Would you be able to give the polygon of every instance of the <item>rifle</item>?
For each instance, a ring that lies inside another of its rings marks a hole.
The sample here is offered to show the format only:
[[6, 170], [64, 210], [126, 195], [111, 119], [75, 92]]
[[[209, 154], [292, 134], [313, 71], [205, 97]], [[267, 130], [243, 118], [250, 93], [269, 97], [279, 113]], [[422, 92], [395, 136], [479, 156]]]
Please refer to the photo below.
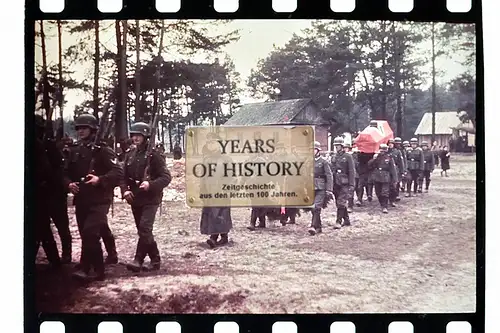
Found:
[[[91, 150], [92, 158], [89, 167], [88, 175], [96, 171], [94, 169], [95, 163], [95, 151], [101, 148], [99, 145], [102, 140], [102, 136], [105, 129], [105, 125], [108, 118], [108, 114], [110, 109], [109, 106], [109, 102], [106, 102], [103, 108], [103, 113], [99, 121], [99, 125], [92, 144], [91, 145]], [[80, 180], [80, 184], [83, 184], [90, 179], [86, 177], [82, 177]]]

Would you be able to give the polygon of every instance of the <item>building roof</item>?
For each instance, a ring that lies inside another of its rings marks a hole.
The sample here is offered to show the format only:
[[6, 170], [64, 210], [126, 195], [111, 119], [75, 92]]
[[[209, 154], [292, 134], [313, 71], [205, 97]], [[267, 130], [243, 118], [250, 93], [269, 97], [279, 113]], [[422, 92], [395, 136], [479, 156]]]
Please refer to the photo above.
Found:
[[[461, 125], [462, 123], [457, 112], [455, 111], [448, 111], [444, 112], [436, 112], [435, 117], [435, 135], [452, 135], [452, 128], [455, 128]], [[432, 135], [432, 114], [433, 113], [429, 112], [424, 114], [416, 130], [415, 131], [415, 135]]]
[[[296, 116], [308, 105], [312, 103], [311, 99], [292, 99], [273, 102], [253, 103], [244, 105], [223, 125], [234, 125], [239, 126], [250, 125], [255, 126], [272, 125], [291, 124]], [[315, 120], [311, 120], [311, 124], [313, 124]]]

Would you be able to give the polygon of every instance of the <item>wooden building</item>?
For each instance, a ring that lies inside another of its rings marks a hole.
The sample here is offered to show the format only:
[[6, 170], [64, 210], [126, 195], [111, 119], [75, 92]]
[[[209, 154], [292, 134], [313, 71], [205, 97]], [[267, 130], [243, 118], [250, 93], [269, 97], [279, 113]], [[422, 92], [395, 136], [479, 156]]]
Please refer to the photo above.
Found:
[[[438, 146], [450, 146], [450, 142], [467, 136], [469, 131], [473, 131], [472, 125], [467, 123], [462, 123], [457, 112], [455, 111], [447, 111], [445, 112], [436, 112], [435, 117], [435, 140]], [[424, 114], [415, 132], [415, 136], [418, 138], [419, 142], [426, 141], [432, 146], [432, 113], [429, 112]]]
[[323, 150], [328, 150], [328, 138], [330, 123], [322, 117], [321, 112], [314, 102], [310, 99], [295, 99], [291, 100], [285, 100], [273, 102], [254, 103], [243, 105], [223, 126], [262, 126], [285, 125], [312, 125], [315, 129], [315, 140], [320, 142]]

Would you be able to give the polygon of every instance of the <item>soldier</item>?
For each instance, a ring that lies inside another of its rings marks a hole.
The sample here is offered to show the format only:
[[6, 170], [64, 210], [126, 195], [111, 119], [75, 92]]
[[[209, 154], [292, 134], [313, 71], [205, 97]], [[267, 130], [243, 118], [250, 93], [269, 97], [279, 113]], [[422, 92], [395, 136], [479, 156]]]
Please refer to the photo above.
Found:
[[[266, 228], [266, 211], [267, 211], [266, 207], [252, 207], [251, 211], [250, 224], [247, 228], [252, 231], [255, 230], [257, 219], [259, 222], [256, 228]], [[256, 162], [254, 163], [262, 162], [266, 162], [266, 159], [263, 153], [259, 152], [251, 157], [247, 162]], [[255, 139], [260, 139], [260, 134], [258, 131], [255, 135]], [[281, 146], [278, 142], [276, 149], [277, 149]]]
[[406, 197], [411, 197], [411, 188], [413, 183], [414, 194], [416, 194], [418, 190], [418, 182], [424, 167], [424, 160], [422, 150], [418, 146], [418, 141], [415, 137], [410, 140], [411, 146], [407, 151], [407, 163], [408, 173], [407, 192]]
[[[49, 197], [48, 196], [51, 192], [53, 187], [57, 181], [52, 172], [50, 163], [42, 139], [41, 141], [38, 134], [35, 140], [35, 160], [36, 164], [35, 173], [35, 211], [35, 226], [34, 230], [35, 238], [35, 256], [38, 251], [41, 243], [50, 265], [54, 268], [60, 268], [61, 262], [56, 243], [50, 225], [50, 218], [48, 206]], [[37, 132], [43, 132], [43, 124], [36, 120], [35, 126]]]
[[335, 229], [339, 229], [343, 226], [350, 226], [350, 221], [347, 208], [349, 200], [354, 191], [355, 181], [355, 169], [354, 160], [351, 154], [344, 152], [347, 150], [342, 137], [336, 137], [334, 140], [334, 147], [336, 152], [331, 162], [331, 166], [333, 177], [333, 193], [335, 198], [337, 210], [336, 217]]
[[356, 200], [356, 205], [361, 207], [361, 203], [362, 197], [357, 196], [360, 192], [360, 159], [359, 161], [360, 152], [359, 150], [355, 145], [352, 150], [352, 155], [354, 160], [355, 168], [355, 184], [354, 191], [356, 194], [357, 199]]
[[[392, 157], [394, 161], [396, 168], [398, 179], [395, 187], [391, 183], [389, 201], [391, 206], [395, 208], [395, 202], [400, 201], [399, 195], [400, 185], [403, 178], [404, 172], [404, 160], [400, 150], [395, 147], [395, 139], [390, 139], [388, 142], [388, 152]], [[401, 142], [400, 137], [398, 141]]]
[[404, 192], [406, 187], [405, 184], [406, 184], [407, 170], [407, 162], [406, 149], [403, 147], [401, 138], [397, 136], [394, 140], [394, 144], [395, 148], [399, 150], [401, 154], [402, 160], [402, 170], [400, 170], [401, 179], [399, 184], [397, 185], [401, 188], [399, 189]]
[[[124, 176], [120, 185], [122, 196], [131, 207], [135, 222], [139, 238], [136, 248], [134, 260], [126, 265], [127, 269], [134, 272], [138, 272], [142, 269], [149, 271], [160, 269], [161, 259], [159, 250], [153, 235], [153, 228], [155, 217], [163, 196], [163, 189], [168, 186], [171, 181], [171, 175], [167, 169], [165, 159], [161, 157], [161, 153], [153, 149], [148, 157], [148, 145], [151, 133], [151, 129], [149, 125], [143, 122], [137, 122], [131, 126], [130, 135], [135, 147], [128, 152], [125, 158], [124, 169]], [[144, 260], [147, 255], [150, 259], [150, 265], [143, 267]], [[146, 167], [148, 172], [144, 179]]]
[[[349, 143], [344, 143], [343, 145], [345, 153], [351, 155], [353, 160], [354, 168], [354, 186], [350, 187], [349, 190], [349, 196], [347, 208], [347, 212], [350, 213], [353, 211], [354, 201], [354, 194], [356, 190], [357, 186], [359, 182], [359, 176], [358, 172], [359, 169], [358, 154], [353, 152], [352, 145]], [[335, 179], [335, 175], [333, 167], [332, 166], [332, 172]], [[335, 192], [335, 182], [334, 184], [334, 194]]]
[[447, 146], [444, 146], [442, 151], [440, 152], [440, 156], [441, 162], [440, 160], [442, 170], [441, 173], [441, 177], [443, 177], [443, 171], [446, 177], [448, 177], [447, 170], [451, 169], [450, 168], [450, 153]]
[[322, 232], [321, 211], [328, 199], [328, 197], [333, 197], [333, 180], [331, 168], [327, 160], [321, 156], [321, 143], [315, 140], [314, 145], [315, 158], [314, 169], [314, 184], [315, 192], [314, 207], [312, 213], [312, 220], [311, 225], [308, 231], [310, 235], [315, 235]]
[[434, 170], [435, 166], [435, 155], [433, 151], [429, 150], [428, 144], [425, 140], [421, 144], [421, 145], [423, 152], [423, 158], [424, 164], [423, 171], [423, 175], [424, 176], [419, 179], [419, 188], [420, 192], [422, 191], [423, 181], [425, 177], [425, 192], [428, 192], [430, 183], [431, 181], [431, 174]]
[[44, 139], [44, 135], [43, 131], [45, 126], [45, 121], [41, 116], [37, 115], [35, 121], [38, 127], [37, 132], [37, 137], [41, 140], [51, 168], [51, 172], [57, 180], [53, 185], [51, 189], [47, 194], [49, 197], [47, 201], [49, 215], [57, 229], [60, 237], [62, 250], [61, 259], [61, 263], [66, 264], [71, 263], [72, 243], [71, 233], [69, 227], [69, 221], [67, 207], [67, 191], [62, 180], [64, 163], [63, 155], [57, 147], [55, 141], [50, 139]]
[[178, 160], [182, 158], [182, 150], [178, 142], [176, 142], [173, 149], [173, 156], [174, 160]]
[[387, 209], [391, 186], [395, 186], [398, 180], [395, 163], [388, 151], [388, 146], [382, 143], [379, 147], [380, 151], [378, 154], [374, 154], [373, 159], [369, 162], [373, 167], [373, 178], [377, 197], [382, 208], [382, 213], [388, 213], [388, 209]]
[[166, 158], [165, 148], [163, 143], [157, 143], [155, 147], [155, 151], [157, 151], [161, 157], [162, 158], [165, 160]]
[[[65, 184], [70, 192], [74, 194], [75, 214], [82, 241], [82, 251], [79, 269], [73, 276], [83, 280], [103, 280], [105, 276], [104, 262], [100, 239], [102, 237], [108, 253], [106, 263], [110, 264], [118, 261], [115, 242], [107, 221], [107, 215], [114, 196], [114, 190], [124, 173], [118, 163], [116, 155], [113, 150], [105, 146], [94, 145], [94, 140], [98, 126], [96, 117], [87, 113], [78, 117], [75, 121], [75, 127], [80, 138], [77, 146], [71, 147], [65, 173]], [[94, 275], [89, 275], [93, 267]]]

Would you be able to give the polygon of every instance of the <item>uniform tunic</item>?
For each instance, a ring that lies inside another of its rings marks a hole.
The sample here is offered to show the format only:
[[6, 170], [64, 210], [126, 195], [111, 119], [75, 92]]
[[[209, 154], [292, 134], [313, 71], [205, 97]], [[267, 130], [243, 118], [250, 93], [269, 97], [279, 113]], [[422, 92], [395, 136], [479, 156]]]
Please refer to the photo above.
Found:
[[[124, 176], [120, 186], [122, 195], [129, 190], [133, 193], [133, 200], [131, 204], [132, 211], [138, 232], [140, 242], [146, 245], [154, 243], [153, 228], [155, 216], [158, 208], [161, 203], [163, 195], [163, 189], [168, 186], [172, 178], [166, 167], [165, 161], [157, 151], [152, 151], [148, 161], [146, 145], [133, 148], [128, 152], [125, 158], [124, 169]], [[139, 188], [139, 184], [146, 180], [149, 182], [149, 189], [145, 191]], [[149, 165], [147, 179], [144, 179], [144, 173], [148, 163]]]
[[331, 167], [333, 175], [333, 191], [335, 198], [337, 208], [343, 208], [347, 207], [347, 203], [354, 191], [356, 171], [355, 170], [354, 160], [351, 154], [340, 151], [333, 156], [331, 163]]
[[[104, 272], [103, 256], [100, 241], [103, 234], [103, 230], [109, 230], [107, 218], [107, 214], [114, 196], [114, 187], [118, 185], [123, 175], [123, 169], [118, 165], [117, 157], [113, 150], [105, 146], [97, 146], [92, 150], [92, 143], [88, 141], [80, 141], [78, 144], [70, 149], [69, 158], [65, 172], [65, 184], [67, 188], [71, 182], [79, 183], [79, 191], [74, 197], [75, 213], [82, 240], [82, 256], [81, 260], [83, 272], [88, 273], [92, 266], [98, 272]], [[89, 171], [91, 160], [95, 161], [93, 170], [90, 172], [99, 177], [99, 183], [95, 186], [89, 184], [85, 184], [85, 178]]]
[[398, 181], [397, 171], [394, 161], [392, 157], [389, 153], [380, 153], [377, 158], [369, 162], [373, 167], [373, 171], [372, 175], [375, 187], [376, 194], [380, 204], [383, 208], [387, 208], [387, 203], [389, 198], [390, 190], [390, 186]]
[[407, 150], [407, 166], [409, 175], [408, 179], [407, 188], [407, 192], [410, 194], [412, 183], [414, 187], [414, 192], [417, 192], [419, 178], [420, 178], [424, 168], [424, 162], [423, 153], [421, 149], [417, 147], [416, 149], [411, 148]]

